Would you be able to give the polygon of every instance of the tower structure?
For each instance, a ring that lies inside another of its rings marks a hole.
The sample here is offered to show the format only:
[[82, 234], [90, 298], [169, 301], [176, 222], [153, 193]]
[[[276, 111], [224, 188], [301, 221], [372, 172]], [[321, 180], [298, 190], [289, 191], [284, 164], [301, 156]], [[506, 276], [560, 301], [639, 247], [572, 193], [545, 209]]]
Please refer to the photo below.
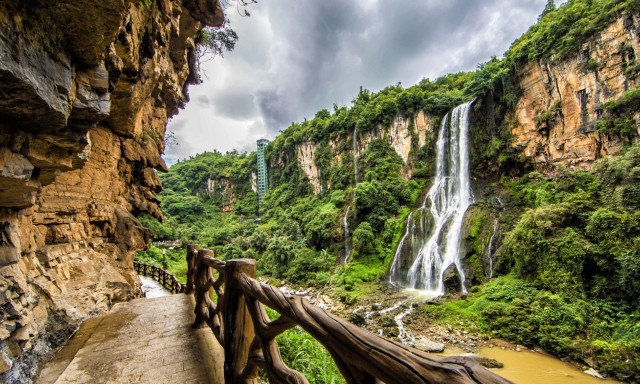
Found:
[[258, 170], [257, 179], [257, 184], [259, 203], [261, 206], [261, 202], [268, 189], [268, 183], [266, 162], [264, 156], [264, 150], [269, 142], [269, 141], [265, 139], [261, 139], [257, 141], [257, 166]]

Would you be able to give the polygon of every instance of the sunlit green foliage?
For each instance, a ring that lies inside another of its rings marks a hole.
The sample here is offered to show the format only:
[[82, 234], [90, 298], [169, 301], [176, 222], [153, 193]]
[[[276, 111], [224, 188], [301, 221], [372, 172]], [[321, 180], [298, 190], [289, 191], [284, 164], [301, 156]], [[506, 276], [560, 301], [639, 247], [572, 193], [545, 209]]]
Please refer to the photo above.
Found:
[[[316, 340], [309, 334], [298, 326], [277, 336], [276, 339], [282, 357], [286, 365], [295, 370], [304, 374], [311, 384], [338, 384], [345, 383], [345, 381], [328, 351]], [[266, 308], [270, 320], [274, 320], [278, 318], [279, 314], [269, 308]]]
[[449, 302], [441, 306], [425, 306], [423, 311], [427, 316], [443, 323], [462, 324], [464, 328], [475, 330], [524, 345], [541, 347], [560, 356], [583, 361], [589, 357], [598, 364], [596, 368], [611, 375], [637, 377], [640, 366], [640, 362], [636, 357], [640, 350], [640, 327], [636, 326], [640, 313], [637, 306], [611, 300], [585, 299], [573, 297], [560, 287], [550, 290], [540, 289], [530, 282], [509, 275], [496, 279], [471, 295], [468, 300]]
[[504, 269], [512, 266], [518, 275], [533, 282], [538, 288], [556, 291], [561, 290], [564, 294], [577, 299], [607, 299], [637, 304], [640, 293], [639, 286], [634, 279], [640, 272], [636, 261], [640, 232], [640, 212], [636, 209], [638, 185], [640, 173], [640, 146], [634, 145], [623, 156], [601, 160], [594, 165], [595, 172], [570, 171], [560, 166], [555, 172], [555, 178], [549, 181], [537, 173], [531, 173], [512, 186], [527, 209], [514, 229], [505, 240], [504, 259]]
[[[166, 253], [164, 259], [167, 269], [170, 273], [175, 275], [181, 282], [186, 283], [186, 278], [188, 266], [187, 266], [184, 249], [180, 247], [177, 247], [173, 249], [166, 249]], [[163, 266], [163, 260], [162, 249], [152, 245], [149, 250], [138, 252], [135, 257], [136, 262], [152, 265], [162, 268]]]
[[606, 135], [630, 139], [634, 136], [638, 136], [638, 125], [635, 116], [640, 110], [640, 88], [635, 88], [624, 93], [620, 99], [609, 101], [602, 106], [607, 112], [603, 119], [596, 124], [596, 130]]

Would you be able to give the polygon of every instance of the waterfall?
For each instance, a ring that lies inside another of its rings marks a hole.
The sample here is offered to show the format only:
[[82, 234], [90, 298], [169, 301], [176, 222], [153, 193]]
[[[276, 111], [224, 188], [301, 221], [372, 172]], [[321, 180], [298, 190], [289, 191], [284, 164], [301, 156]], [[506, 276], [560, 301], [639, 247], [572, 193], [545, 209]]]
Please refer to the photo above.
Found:
[[344, 264], [346, 265], [350, 256], [351, 252], [351, 245], [349, 241], [350, 234], [347, 220], [350, 207], [351, 206], [348, 206], [344, 219], [344, 223], [345, 243], [345, 252], [346, 254]]
[[354, 160], [355, 180], [355, 184], [357, 187], [358, 179], [358, 173], [357, 152], [357, 128], [354, 128], [353, 143], [353, 152]]
[[490, 264], [490, 279], [492, 278], [493, 270], [493, 255], [492, 248], [493, 242], [497, 229], [498, 219], [494, 219], [494, 223], [492, 236], [491, 236], [488, 248], [488, 253]]
[[390, 282], [393, 282], [397, 280], [397, 276], [398, 265], [400, 261], [400, 257], [405, 240], [409, 233], [411, 221], [414, 212], [411, 212], [408, 217], [406, 225], [406, 231], [399, 244], [392, 263], [390, 273]]
[[[407, 275], [407, 280], [409, 288], [428, 290], [437, 295], [444, 293], [444, 285], [442, 279], [443, 272], [454, 263], [463, 282], [464, 273], [461, 267], [459, 253], [461, 228], [464, 215], [469, 205], [475, 201], [470, 188], [468, 142], [469, 114], [472, 101], [454, 108], [449, 121], [449, 114], [444, 118], [439, 131], [439, 136], [436, 146], [436, 176], [421, 209], [426, 211], [428, 202], [430, 205], [429, 210], [434, 220], [433, 231], [420, 230], [428, 239], [420, 249]], [[398, 257], [402, 247], [399, 247], [395, 257]]]
[[[490, 263], [490, 279], [492, 279], [493, 271], [493, 242], [496, 234], [498, 223], [498, 218], [494, 219], [493, 231], [492, 235], [490, 239], [488, 250], [488, 255]], [[502, 210], [499, 215], [500, 219], [505, 209], [504, 204], [500, 198], [499, 196], [496, 198]]]

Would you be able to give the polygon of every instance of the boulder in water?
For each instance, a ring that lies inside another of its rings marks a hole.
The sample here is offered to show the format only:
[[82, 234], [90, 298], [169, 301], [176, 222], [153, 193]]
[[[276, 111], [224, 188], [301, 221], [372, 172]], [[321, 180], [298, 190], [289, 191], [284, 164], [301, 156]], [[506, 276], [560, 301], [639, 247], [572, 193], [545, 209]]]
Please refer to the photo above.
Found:
[[504, 364], [500, 362], [497, 361], [497, 360], [484, 357], [475, 355], [476, 356], [471, 356], [471, 357], [483, 366], [487, 368], [503, 368]]
[[445, 293], [456, 293], [462, 291], [462, 283], [460, 274], [455, 264], [451, 264], [443, 273], [443, 282], [445, 289]]
[[585, 371], [584, 372], [584, 373], [593, 377], [604, 380], [605, 378], [598, 372], [595, 369], [591, 368]]
[[435, 353], [441, 353], [445, 350], [445, 346], [444, 344], [432, 341], [423, 337], [414, 344], [414, 347], [418, 349], [426, 352]]

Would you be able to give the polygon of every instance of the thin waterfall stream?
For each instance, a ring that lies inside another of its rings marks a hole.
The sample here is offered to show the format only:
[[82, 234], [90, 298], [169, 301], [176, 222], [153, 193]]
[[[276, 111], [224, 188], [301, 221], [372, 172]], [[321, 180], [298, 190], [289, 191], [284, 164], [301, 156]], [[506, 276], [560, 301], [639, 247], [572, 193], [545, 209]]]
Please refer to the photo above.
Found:
[[498, 221], [497, 217], [494, 221], [493, 230], [492, 235], [490, 239], [488, 249], [488, 253], [490, 265], [490, 277], [488, 278], [492, 279], [493, 271], [493, 254], [492, 250], [493, 242], [497, 229]]
[[347, 210], [344, 217], [344, 223], [345, 245], [345, 259], [344, 263], [345, 265], [349, 262], [348, 261], [351, 254], [350, 231], [349, 230], [348, 221], [347, 221], [350, 208], [350, 206], [348, 206]]
[[397, 275], [398, 260], [401, 253], [404, 242], [408, 235], [409, 234], [411, 219], [413, 215], [413, 211], [409, 215], [406, 226], [406, 231], [399, 244], [392, 263], [390, 274], [390, 282], [393, 283], [398, 280], [397, 279], [396, 273]]
[[355, 180], [355, 184], [357, 187], [358, 179], [358, 173], [357, 152], [357, 128], [354, 128], [353, 141], [353, 148], [354, 164]]
[[[457, 107], [443, 119], [436, 144], [436, 176], [421, 208], [407, 219], [407, 230], [397, 249], [391, 269], [391, 279], [395, 282], [400, 281], [399, 270], [401, 263], [403, 246], [411, 228], [412, 234], [412, 263], [404, 280], [407, 288], [425, 290], [436, 296], [444, 293], [443, 273], [452, 265], [456, 267], [461, 283], [460, 289], [464, 291], [464, 273], [460, 260], [460, 237], [463, 219], [468, 207], [475, 201], [470, 185], [468, 135], [471, 101]], [[432, 229], [426, 230], [426, 221], [425, 216], [430, 213], [433, 219]], [[416, 226], [418, 213], [420, 213], [420, 227]]]
[[[488, 256], [490, 264], [490, 277], [488, 278], [492, 279], [493, 273], [493, 252], [494, 254], [493, 246], [493, 242], [497, 231], [499, 218], [495, 218], [494, 221], [492, 236], [491, 236], [488, 248]], [[499, 216], [500, 219], [505, 209], [504, 203], [502, 201], [498, 196], [497, 200], [500, 205], [501, 209]]]

